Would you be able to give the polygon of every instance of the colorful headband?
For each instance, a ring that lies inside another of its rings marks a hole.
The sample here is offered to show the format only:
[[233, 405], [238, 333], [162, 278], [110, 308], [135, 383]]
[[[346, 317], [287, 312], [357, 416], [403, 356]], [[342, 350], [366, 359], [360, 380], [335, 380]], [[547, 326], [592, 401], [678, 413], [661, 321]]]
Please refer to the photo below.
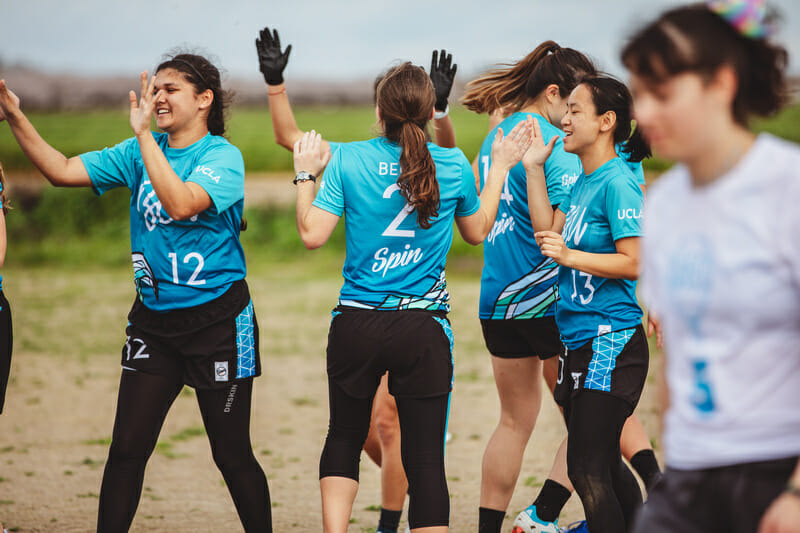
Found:
[[763, 38], [772, 34], [773, 28], [768, 19], [766, 0], [707, 0], [706, 4], [709, 9], [723, 18], [738, 32], [742, 35], [749, 38]]

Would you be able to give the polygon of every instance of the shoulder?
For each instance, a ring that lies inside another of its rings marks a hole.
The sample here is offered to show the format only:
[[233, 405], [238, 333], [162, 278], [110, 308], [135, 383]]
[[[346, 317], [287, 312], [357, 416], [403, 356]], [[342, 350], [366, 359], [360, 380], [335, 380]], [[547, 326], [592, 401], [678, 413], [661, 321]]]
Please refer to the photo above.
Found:
[[762, 171], [769, 171], [776, 173], [793, 175], [796, 180], [800, 173], [800, 145], [794, 143], [767, 133], [763, 133], [757, 137], [756, 141], [753, 148], [753, 156], [754, 162], [762, 166]]
[[462, 161], [467, 159], [465, 155], [461, 149], [457, 147], [453, 147], [449, 148], [441, 147], [432, 142], [428, 142], [427, 145], [432, 157], [436, 163], [443, 162], [443, 163], [452, 162], [456, 162], [461, 163]]
[[677, 164], [656, 178], [652, 184], [648, 186], [647, 195], [647, 206], [648, 212], [658, 208], [666, 202], [673, 202], [677, 195], [681, 195], [684, 191], [688, 191], [690, 180], [688, 169], [683, 164]]

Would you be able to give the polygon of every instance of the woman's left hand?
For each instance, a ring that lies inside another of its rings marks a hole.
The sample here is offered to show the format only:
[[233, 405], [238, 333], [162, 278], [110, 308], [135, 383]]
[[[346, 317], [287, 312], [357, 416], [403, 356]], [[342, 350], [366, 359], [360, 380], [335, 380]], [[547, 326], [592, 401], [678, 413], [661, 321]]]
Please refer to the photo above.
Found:
[[536, 241], [540, 248], [541, 252], [544, 256], [553, 258], [559, 265], [569, 266], [568, 263], [572, 250], [566, 246], [562, 234], [551, 231], [542, 231], [534, 234]]
[[319, 176], [331, 158], [331, 151], [326, 149], [325, 153], [321, 151], [322, 140], [321, 135], [312, 130], [309, 132], [305, 132], [301, 138], [296, 142], [293, 148], [293, 155], [295, 172], [305, 171], [315, 176]]
[[151, 118], [155, 109], [155, 103], [163, 95], [163, 88], [154, 95], [155, 77], [151, 78], [148, 84], [147, 71], [141, 73], [140, 77], [141, 81], [141, 98], [138, 103], [135, 92], [131, 90], [129, 94], [130, 104], [130, 124], [135, 135], [140, 135], [150, 131]]
[[514, 127], [505, 137], [502, 128], [498, 128], [491, 150], [491, 156], [492, 166], [505, 169], [506, 172], [519, 163], [523, 156], [530, 146], [532, 133], [530, 121], [519, 121]]

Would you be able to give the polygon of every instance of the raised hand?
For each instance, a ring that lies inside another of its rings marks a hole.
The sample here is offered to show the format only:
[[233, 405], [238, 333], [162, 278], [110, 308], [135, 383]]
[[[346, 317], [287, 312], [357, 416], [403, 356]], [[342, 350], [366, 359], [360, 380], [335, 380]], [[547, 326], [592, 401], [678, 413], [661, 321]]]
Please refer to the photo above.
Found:
[[305, 132], [301, 138], [297, 140], [293, 148], [293, 155], [295, 172], [305, 171], [315, 176], [319, 176], [331, 158], [331, 152], [329, 149], [323, 152], [321, 148], [322, 144], [322, 135], [312, 130], [309, 132]]
[[155, 77], [151, 78], [148, 83], [148, 73], [145, 71], [140, 74], [141, 88], [141, 97], [137, 104], [136, 92], [132, 91], [129, 92], [130, 106], [130, 125], [135, 135], [139, 135], [150, 131], [151, 120], [155, 107], [155, 103], [164, 93], [162, 88], [154, 95], [155, 81]]
[[538, 119], [529, 116], [527, 121], [531, 122], [532, 134], [530, 147], [522, 159], [523, 166], [528, 170], [538, 167], [543, 167], [547, 159], [551, 154], [558, 136], [553, 136], [546, 144], [542, 134]]
[[498, 128], [495, 138], [492, 145], [491, 154], [492, 166], [497, 166], [509, 170], [518, 163], [529, 148], [531, 141], [532, 134], [531, 125], [528, 121], [520, 121], [511, 131], [508, 135], [504, 137], [502, 128]]
[[452, 64], [452, 54], [448, 54], [443, 48], [440, 52], [433, 50], [430, 71], [430, 76], [434, 86], [436, 97], [435, 110], [442, 112], [447, 109], [449, 95], [451, 91], [457, 69], [457, 64]]
[[15, 93], [12, 92], [7, 86], [4, 80], [0, 80], [0, 121], [6, 120], [7, 116], [15, 111], [19, 110], [20, 100]]
[[276, 29], [271, 33], [269, 28], [266, 27], [260, 31], [260, 37], [255, 39], [255, 43], [258, 55], [260, 70], [264, 76], [265, 82], [269, 85], [278, 85], [284, 82], [282, 73], [288, 63], [288, 59], [292, 46], [291, 44], [286, 47], [285, 51], [281, 52], [281, 46], [279, 37]]

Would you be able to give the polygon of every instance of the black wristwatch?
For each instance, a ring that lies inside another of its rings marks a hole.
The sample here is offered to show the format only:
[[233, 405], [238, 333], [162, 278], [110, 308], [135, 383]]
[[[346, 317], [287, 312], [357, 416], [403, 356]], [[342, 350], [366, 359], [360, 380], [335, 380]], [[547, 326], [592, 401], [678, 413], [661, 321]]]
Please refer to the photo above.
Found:
[[311, 181], [316, 183], [316, 176], [313, 175], [306, 171], [299, 171], [292, 182], [296, 185], [300, 182]]

